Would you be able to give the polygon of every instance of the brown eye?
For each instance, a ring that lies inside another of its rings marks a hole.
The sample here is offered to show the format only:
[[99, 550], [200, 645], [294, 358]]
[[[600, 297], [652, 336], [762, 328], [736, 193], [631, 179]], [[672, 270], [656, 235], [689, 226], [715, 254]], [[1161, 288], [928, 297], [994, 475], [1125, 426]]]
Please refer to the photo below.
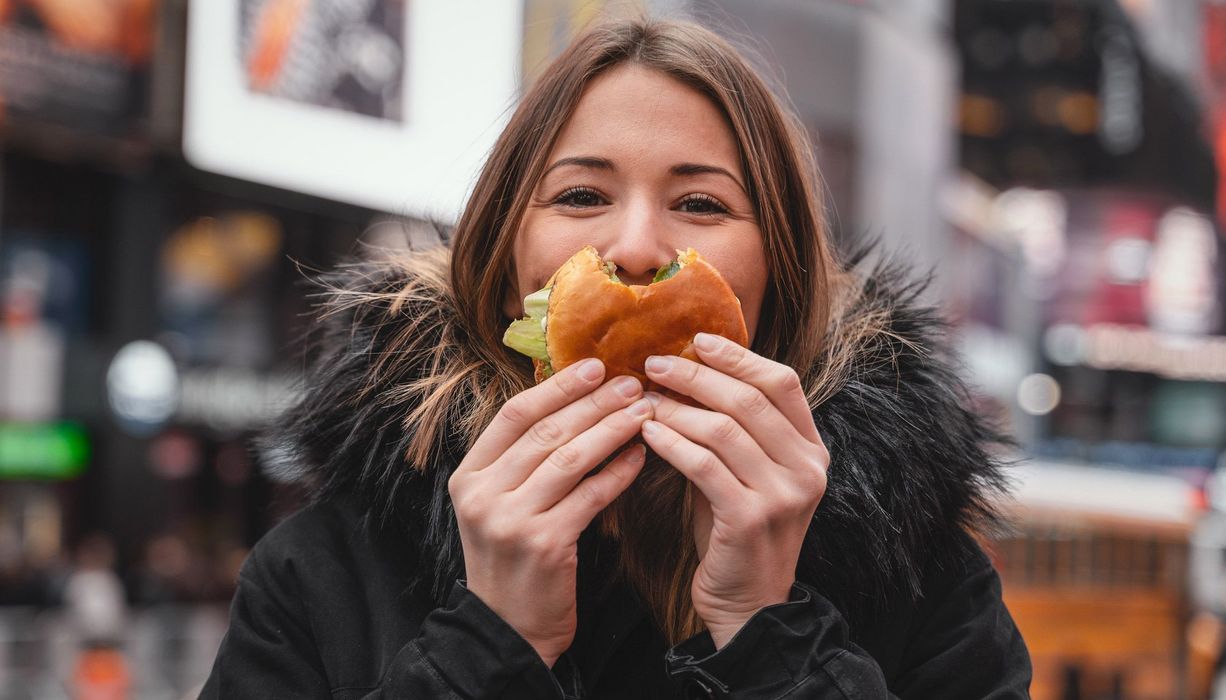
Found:
[[606, 203], [603, 197], [593, 189], [585, 187], [573, 187], [565, 191], [554, 200], [554, 204], [558, 204], [564, 206], [578, 208], [583, 208], [597, 206]]
[[715, 215], [728, 213], [728, 209], [712, 196], [701, 194], [693, 194], [686, 197], [679, 203], [679, 208], [682, 212], [700, 215]]

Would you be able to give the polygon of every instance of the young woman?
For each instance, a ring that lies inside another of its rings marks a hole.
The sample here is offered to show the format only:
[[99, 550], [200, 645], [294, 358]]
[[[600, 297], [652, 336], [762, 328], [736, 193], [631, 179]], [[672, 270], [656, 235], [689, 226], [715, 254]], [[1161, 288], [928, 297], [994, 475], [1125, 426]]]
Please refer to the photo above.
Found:
[[[993, 524], [991, 505], [1003, 479], [989, 450], [999, 437], [967, 408], [962, 386], [942, 359], [939, 323], [896, 269], [837, 262], [829, 244], [813, 163], [801, 129], [739, 55], [718, 37], [689, 23], [637, 21], [602, 25], [579, 37], [527, 93], [498, 141], [446, 249], [407, 254], [390, 262], [352, 264], [326, 277], [319, 350], [302, 398], [266, 446], [270, 461], [311, 481], [317, 501], [263, 538], [246, 564], [205, 697], [434, 698], [1026, 698], [1030, 675], [1029, 655], [1001, 599], [997, 575], [971, 534]], [[742, 303], [751, 347], [700, 334], [694, 341], [702, 364], [675, 357], [652, 358], [645, 369], [653, 381], [694, 399], [701, 409], [645, 392], [637, 380], [607, 376], [599, 360], [578, 363], [534, 387], [529, 362], [501, 345], [502, 331], [562, 262], [585, 244], [616, 263], [623, 282], [644, 284], [681, 249], [694, 247], [725, 276]]]

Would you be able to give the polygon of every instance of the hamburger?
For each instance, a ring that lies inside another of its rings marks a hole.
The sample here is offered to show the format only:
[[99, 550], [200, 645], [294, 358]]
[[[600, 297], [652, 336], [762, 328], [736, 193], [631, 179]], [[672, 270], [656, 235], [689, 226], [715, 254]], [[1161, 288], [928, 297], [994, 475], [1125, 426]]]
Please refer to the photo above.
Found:
[[502, 338], [505, 345], [532, 358], [537, 383], [574, 363], [593, 356], [605, 362], [607, 377], [626, 375], [637, 377], [647, 390], [663, 390], [645, 377], [644, 364], [649, 355], [675, 355], [698, 360], [691, 343], [696, 333], [703, 332], [720, 335], [746, 347], [748, 339], [740, 302], [722, 276], [692, 248], [678, 252], [677, 258], [659, 271], [649, 285], [625, 285], [618, 277], [616, 263], [602, 260], [594, 247], [586, 246], [561, 265], [544, 288], [524, 298], [524, 318], [512, 322]]

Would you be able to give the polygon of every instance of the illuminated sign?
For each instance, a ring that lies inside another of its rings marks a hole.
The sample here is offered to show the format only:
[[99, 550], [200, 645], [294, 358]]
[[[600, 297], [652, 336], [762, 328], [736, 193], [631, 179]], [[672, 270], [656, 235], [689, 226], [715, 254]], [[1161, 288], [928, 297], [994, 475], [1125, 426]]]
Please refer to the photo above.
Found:
[[89, 438], [81, 427], [70, 423], [52, 424], [0, 424], [0, 479], [48, 479], [55, 480], [76, 478], [86, 469], [90, 455]]
[[1226, 382], [1226, 336], [1198, 336], [1188, 337], [1159, 333], [1144, 327], [1115, 324], [1095, 324], [1085, 328], [1063, 324], [1048, 328], [1044, 341], [1046, 354], [1053, 363], [1060, 365], [1082, 365], [1101, 370], [1119, 370], [1149, 373], [1172, 379]]

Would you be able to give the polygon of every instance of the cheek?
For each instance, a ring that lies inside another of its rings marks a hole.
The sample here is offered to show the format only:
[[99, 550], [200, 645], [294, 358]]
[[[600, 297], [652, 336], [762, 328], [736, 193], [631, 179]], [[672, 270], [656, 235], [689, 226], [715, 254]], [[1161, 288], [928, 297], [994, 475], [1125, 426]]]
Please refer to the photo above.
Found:
[[505, 308], [509, 317], [517, 318], [521, 315], [523, 297], [541, 289], [553, 274], [582, 244], [577, 244], [567, 239], [567, 232], [564, 228], [550, 225], [547, 217], [531, 212], [526, 216], [516, 237], [513, 249], [513, 272], [512, 281], [516, 288], [509, 290]]
[[766, 287], [767, 275], [765, 252], [761, 244], [761, 235], [756, 226], [752, 230], [731, 239], [718, 249], [718, 260], [713, 256], [707, 258], [723, 275], [741, 302], [751, 346], [754, 338]]
[[733, 288], [741, 302], [743, 314], [745, 318], [748, 335], [751, 347], [756, 336], [757, 326], [761, 311], [765, 288], [765, 274], [742, 274], [733, 284]]

